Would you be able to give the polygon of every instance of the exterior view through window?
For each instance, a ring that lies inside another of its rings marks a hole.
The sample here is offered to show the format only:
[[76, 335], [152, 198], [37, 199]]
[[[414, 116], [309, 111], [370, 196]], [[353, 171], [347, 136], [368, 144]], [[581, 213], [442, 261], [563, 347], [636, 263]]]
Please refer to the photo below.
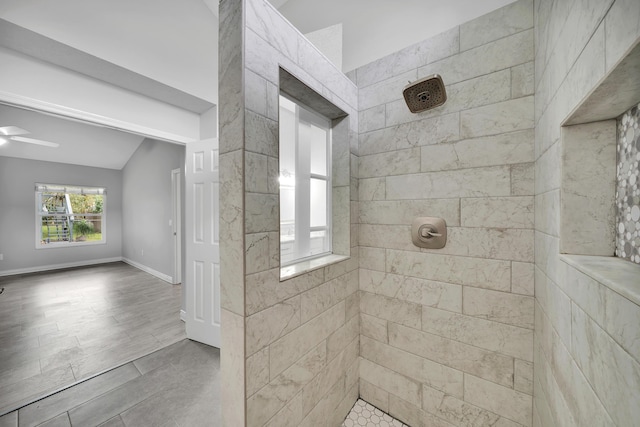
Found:
[[104, 242], [105, 225], [104, 220], [106, 200], [106, 192], [104, 188], [57, 185], [49, 184], [36, 184], [36, 248], [94, 244]]
[[310, 110], [306, 107], [281, 95], [279, 110], [279, 157], [281, 265], [287, 265], [307, 259], [331, 253], [331, 151], [331, 124], [330, 120]]

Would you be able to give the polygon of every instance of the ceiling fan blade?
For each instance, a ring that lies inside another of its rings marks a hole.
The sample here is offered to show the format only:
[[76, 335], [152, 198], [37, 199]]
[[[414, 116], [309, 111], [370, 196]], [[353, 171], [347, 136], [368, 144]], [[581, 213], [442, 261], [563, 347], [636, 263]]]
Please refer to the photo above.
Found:
[[0, 127], [0, 135], [11, 136], [28, 134], [29, 132], [28, 131], [18, 127], [14, 126], [6, 126], [4, 127]]
[[23, 137], [17, 136], [12, 136], [10, 139], [12, 140], [33, 144], [50, 147], [55, 148], [59, 147], [58, 143], [51, 142], [37, 139]]

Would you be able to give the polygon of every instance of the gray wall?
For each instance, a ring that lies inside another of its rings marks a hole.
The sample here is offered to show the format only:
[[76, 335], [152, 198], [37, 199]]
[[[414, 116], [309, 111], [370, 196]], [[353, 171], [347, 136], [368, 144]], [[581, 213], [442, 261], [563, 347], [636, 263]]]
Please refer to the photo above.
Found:
[[184, 166], [185, 150], [184, 146], [145, 139], [122, 170], [123, 198], [122, 251], [123, 257], [166, 275], [173, 276], [173, 244], [172, 229], [169, 225], [172, 215], [171, 170], [180, 168], [184, 177]]
[[[54, 265], [74, 263], [120, 257], [122, 245], [121, 238], [122, 210], [122, 186], [121, 171], [115, 170], [80, 166], [50, 162], [27, 160], [0, 156], [0, 251], [4, 256], [4, 260], [0, 262], [0, 273], [5, 272]], [[35, 249], [35, 203], [34, 186], [35, 182], [106, 187], [108, 193], [106, 203], [106, 244], [77, 247]]]

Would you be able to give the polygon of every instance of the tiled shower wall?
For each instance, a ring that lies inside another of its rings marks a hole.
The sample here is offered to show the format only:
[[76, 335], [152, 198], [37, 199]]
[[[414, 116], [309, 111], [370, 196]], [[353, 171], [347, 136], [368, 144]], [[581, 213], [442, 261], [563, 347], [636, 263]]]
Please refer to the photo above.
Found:
[[[412, 426], [532, 425], [533, 332], [534, 190], [533, 1], [522, 0], [349, 73], [359, 88], [360, 131], [359, 143], [360, 273], [360, 394], [363, 399]], [[402, 88], [410, 81], [435, 73], [442, 74], [449, 100], [443, 106], [427, 112], [411, 115], [402, 97]], [[411, 244], [410, 223], [418, 216], [443, 217], [448, 225], [447, 247], [437, 250], [422, 250]]]
[[[220, 6], [220, 61], [221, 269], [223, 316], [222, 362], [223, 418], [225, 426], [337, 426], [342, 422], [358, 397], [359, 336], [358, 293], [357, 202], [346, 199], [334, 212], [343, 217], [352, 217], [351, 258], [280, 282], [278, 151], [278, 104], [279, 66], [283, 67], [348, 114], [350, 147], [357, 148], [357, 88], [270, 5], [265, 0], [224, 0]], [[341, 163], [333, 175], [334, 195], [347, 194], [351, 187], [351, 200], [357, 197], [357, 158], [346, 145], [339, 155], [334, 152], [333, 161]]]
[[633, 262], [640, 264], [640, 135], [640, 104], [625, 112], [618, 120], [617, 127], [617, 175], [616, 202], [617, 214], [616, 255]]
[[640, 416], [640, 330], [640, 307], [636, 304], [573, 267], [560, 253], [560, 227], [562, 150], [561, 124], [640, 38], [640, 2], [635, 0], [573, 1], [535, 0], [536, 57], [535, 61], [536, 101], [536, 170], [535, 305], [534, 380], [534, 426], [635, 426]]

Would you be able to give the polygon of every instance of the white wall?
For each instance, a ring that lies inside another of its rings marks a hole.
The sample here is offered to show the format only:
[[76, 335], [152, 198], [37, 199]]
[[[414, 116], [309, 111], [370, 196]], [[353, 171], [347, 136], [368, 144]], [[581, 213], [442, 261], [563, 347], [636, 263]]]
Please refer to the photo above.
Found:
[[3, 0], [0, 5], [0, 17], [18, 25], [127, 69], [214, 103], [217, 103], [217, 53], [218, 29], [216, 16], [202, 0], [135, 0], [112, 0], [107, 2], [76, 0], [61, 0], [53, 2], [43, 2], [39, 0]]
[[352, 0], [348, 2], [337, 0], [316, 1], [312, 0], [289, 0], [278, 10], [304, 34], [339, 23], [344, 24], [344, 56], [343, 71], [349, 71], [440, 33], [513, 2], [513, 0], [451, 0], [447, 1], [437, 0], [405, 0], [401, 2], [382, 0]]
[[[0, 275], [39, 270], [43, 267], [85, 263], [88, 264], [98, 260], [121, 258], [122, 188], [121, 172], [116, 170], [86, 167], [59, 163], [0, 157], [0, 251], [4, 256], [4, 260], [0, 262]], [[36, 182], [47, 183], [70, 184], [105, 187], [108, 193], [106, 203], [106, 244], [59, 248], [35, 249], [35, 199], [34, 186]]]
[[36, 59], [9, 49], [0, 47], [0, 99], [4, 102], [36, 108], [46, 112], [52, 112], [146, 135], [183, 142], [199, 139], [200, 118], [198, 114], [126, 90], [75, 72]]
[[185, 146], [145, 139], [122, 170], [123, 200], [122, 255], [125, 259], [172, 278], [174, 271], [174, 249], [172, 231], [169, 222], [172, 218], [171, 170], [180, 168], [184, 176]]

